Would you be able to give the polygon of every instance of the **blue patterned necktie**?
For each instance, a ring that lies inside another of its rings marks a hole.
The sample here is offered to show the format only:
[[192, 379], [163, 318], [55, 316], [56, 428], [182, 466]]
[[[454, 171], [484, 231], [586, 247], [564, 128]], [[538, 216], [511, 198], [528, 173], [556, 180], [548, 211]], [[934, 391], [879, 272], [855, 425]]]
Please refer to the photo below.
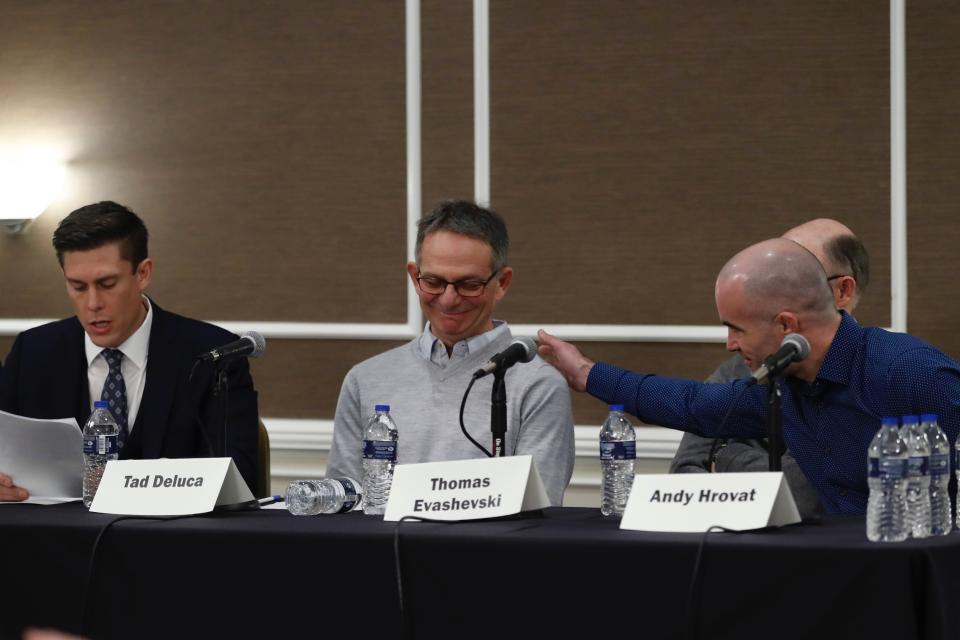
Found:
[[122, 450], [128, 433], [128, 413], [125, 383], [122, 375], [121, 364], [123, 353], [115, 349], [105, 349], [101, 352], [109, 367], [109, 371], [103, 387], [100, 399], [109, 403], [109, 409], [119, 428], [118, 445]]

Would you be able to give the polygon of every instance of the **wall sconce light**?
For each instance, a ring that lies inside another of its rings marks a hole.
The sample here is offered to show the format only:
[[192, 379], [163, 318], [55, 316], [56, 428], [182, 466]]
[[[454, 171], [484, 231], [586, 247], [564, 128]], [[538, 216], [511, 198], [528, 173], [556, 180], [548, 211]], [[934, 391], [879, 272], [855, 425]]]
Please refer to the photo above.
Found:
[[27, 226], [48, 208], [51, 203], [61, 192], [65, 176], [64, 162], [47, 153], [31, 150], [5, 151], [0, 151], [0, 228], [10, 233], [22, 233]]

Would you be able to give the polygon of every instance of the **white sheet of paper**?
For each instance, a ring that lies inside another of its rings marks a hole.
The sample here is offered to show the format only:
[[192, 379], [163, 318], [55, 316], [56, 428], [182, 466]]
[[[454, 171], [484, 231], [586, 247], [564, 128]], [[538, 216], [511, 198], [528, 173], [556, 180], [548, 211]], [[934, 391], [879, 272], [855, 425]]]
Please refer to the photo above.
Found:
[[26, 501], [42, 504], [52, 504], [80, 499], [82, 495], [82, 472], [83, 460], [81, 431], [74, 417], [52, 420], [27, 418], [0, 411], [0, 471], [10, 476], [15, 484], [26, 489], [31, 497]]

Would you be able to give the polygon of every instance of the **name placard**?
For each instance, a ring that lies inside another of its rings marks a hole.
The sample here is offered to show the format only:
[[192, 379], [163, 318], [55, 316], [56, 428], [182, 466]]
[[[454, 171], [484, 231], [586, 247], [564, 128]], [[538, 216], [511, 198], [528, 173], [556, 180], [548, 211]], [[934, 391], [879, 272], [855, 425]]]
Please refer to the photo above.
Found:
[[253, 500], [253, 496], [231, 458], [211, 458], [130, 460], [115, 460], [107, 463], [90, 511], [111, 514], [158, 516], [186, 515], [210, 512], [215, 506], [235, 504]]
[[396, 521], [406, 516], [412, 516], [440, 520], [465, 520], [498, 517], [551, 506], [541, 479], [530, 454], [518, 456], [397, 465], [384, 518], [387, 521]]
[[669, 532], [704, 532], [713, 525], [735, 530], [745, 530], [798, 523], [801, 519], [783, 472], [751, 472], [747, 473], [709, 473], [637, 475], [620, 525], [620, 529]]

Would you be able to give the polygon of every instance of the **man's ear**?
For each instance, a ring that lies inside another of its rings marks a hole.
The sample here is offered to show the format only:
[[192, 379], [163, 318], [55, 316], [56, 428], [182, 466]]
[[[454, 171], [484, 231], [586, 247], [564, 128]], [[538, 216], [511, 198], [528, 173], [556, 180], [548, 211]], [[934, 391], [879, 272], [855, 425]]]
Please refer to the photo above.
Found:
[[419, 270], [415, 262], [411, 261], [406, 264], [406, 270], [411, 280], [412, 284], [416, 287], [417, 283], [416, 279], [419, 272]]
[[783, 336], [785, 336], [791, 333], [800, 333], [800, 325], [798, 317], [793, 312], [787, 311], [783, 311], [778, 313], [774, 320], [777, 327]]
[[497, 277], [497, 281], [499, 286], [499, 290], [497, 296], [497, 300], [504, 296], [512, 281], [513, 269], [509, 265], [501, 268], [500, 272]]
[[153, 263], [151, 258], [146, 258], [136, 267], [135, 274], [141, 292], [145, 291], [148, 287], [152, 278], [152, 269]]
[[857, 293], [857, 284], [855, 279], [851, 276], [842, 276], [838, 280], [835, 298], [835, 304], [838, 309], [850, 311], [855, 304]]

